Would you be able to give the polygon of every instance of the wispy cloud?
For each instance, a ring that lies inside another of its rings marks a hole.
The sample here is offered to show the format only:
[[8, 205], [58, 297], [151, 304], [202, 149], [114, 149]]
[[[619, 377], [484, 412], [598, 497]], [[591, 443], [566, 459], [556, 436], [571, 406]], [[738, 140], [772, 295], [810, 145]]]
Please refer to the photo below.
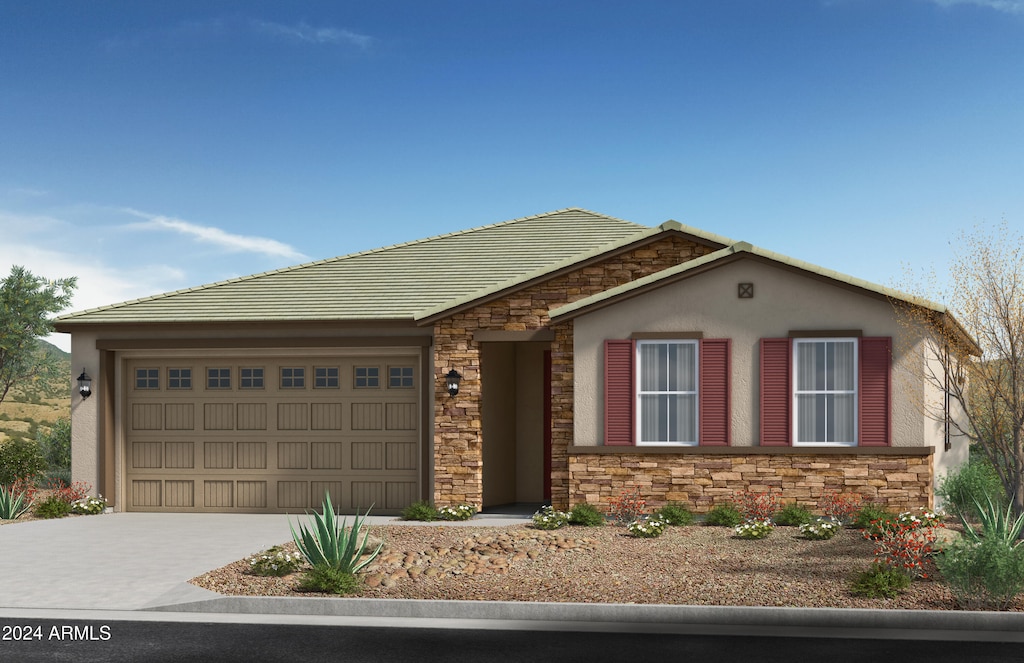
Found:
[[349, 44], [362, 48], [368, 48], [372, 41], [372, 37], [344, 29], [332, 27], [316, 27], [303, 22], [293, 25], [289, 25], [273, 22], [253, 19], [249, 23], [255, 31], [270, 35], [303, 42], [321, 44]]
[[1024, 0], [927, 0], [935, 4], [944, 7], [951, 7], [959, 5], [970, 5], [989, 8], [997, 11], [1014, 14], [1024, 14]]
[[216, 227], [202, 226], [182, 220], [158, 215], [153, 215], [127, 208], [123, 212], [147, 220], [141, 223], [128, 224], [131, 228], [145, 230], [167, 230], [191, 237], [199, 241], [217, 246], [230, 252], [243, 252], [254, 253], [296, 261], [308, 260], [308, 257], [287, 244], [268, 238], [232, 234]]

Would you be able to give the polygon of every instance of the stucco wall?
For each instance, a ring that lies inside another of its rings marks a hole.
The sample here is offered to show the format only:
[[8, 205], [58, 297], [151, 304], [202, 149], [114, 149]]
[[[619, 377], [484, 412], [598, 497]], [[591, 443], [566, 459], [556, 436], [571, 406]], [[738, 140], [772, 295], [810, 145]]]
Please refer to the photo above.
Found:
[[[732, 446], [757, 446], [759, 435], [759, 365], [758, 342], [761, 337], [785, 337], [793, 330], [861, 330], [864, 336], [899, 336], [901, 332], [890, 302], [750, 258], [744, 258], [575, 318], [575, 398], [574, 445], [583, 446], [603, 444], [603, 340], [627, 338], [635, 332], [702, 332], [705, 338], [732, 338]], [[893, 384], [919, 393], [893, 389], [892, 446], [941, 446], [941, 434], [922, 426], [922, 416], [915, 404], [921, 400], [921, 382], [915, 387], [893, 380]], [[894, 366], [897, 373], [921, 362], [921, 344], [893, 343]], [[737, 297], [738, 283], [754, 283], [754, 297], [746, 300]]]

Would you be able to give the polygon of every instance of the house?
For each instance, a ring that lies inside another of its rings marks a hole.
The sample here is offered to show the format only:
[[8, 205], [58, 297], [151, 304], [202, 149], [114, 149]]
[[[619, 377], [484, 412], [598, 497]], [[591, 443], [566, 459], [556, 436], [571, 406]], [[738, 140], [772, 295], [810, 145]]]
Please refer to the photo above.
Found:
[[774, 490], [785, 500], [814, 504], [824, 491], [854, 492], [895, 509], [932, 506], [934, 478], [966, 461], [967, 445], [921, 414], [920, 401], [942, 397], [917, 375], [935, 348], [900, 327], [893, 303], [925, 308], [939, 324], [956, 324], [942, 306], [672, 221], [651, 228], [580, 209], [567, 209], [61, 316], [56, 329], [71, 334], [74, 368], [93, 376], [93, 397], [73, 397], [73, 478], [93, 483], [121, 511], [295, 512], [318, 505], [326, 490], [343, 509], [395, 513], [418, 499], [482, 507], [550, 501], [558, 509], [583, 501], [600, 504], [636, 486], [651, 505], [680, 500], [700, 513], [742, 491]]

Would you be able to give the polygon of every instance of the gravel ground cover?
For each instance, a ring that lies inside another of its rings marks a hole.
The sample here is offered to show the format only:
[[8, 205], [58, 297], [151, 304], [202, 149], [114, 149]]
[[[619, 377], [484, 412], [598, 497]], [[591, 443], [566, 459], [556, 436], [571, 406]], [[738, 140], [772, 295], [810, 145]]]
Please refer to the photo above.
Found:
[[[907, 592], [894, 599], [856, 598], [849, 593], [850, 579], [873, 562], [873, 543], [864, 539], [859, 531], [846, 529], [827, 542], [803, 539], [796, 528], [781, 527], [764, 540], [744, 540], [734, 537], [731, 528], [695, 526], [668, 528], [663, 536], [653, 539], [632, 538], [623, 527], [565, 528], [548, 532], [521, 525], [501, 527], [384, 525], [371, 527], [371, 535], [385, 542], [381, 556], [361, 574], [365, 582], [357, 596], [372, 598], [717, 605], [917, 609], [951, 610], [956, 607], [944, 584], [933, 579], [916, 580]], [[318, 596], [295, 591], [299, 574], [278, 578], [249, 575], [247, 560], [241, 560], [193, 579], [191, 583], [225, 595], [278, 596]], [[1011, 610], [1024, 611], [1024, 601], [1018, 599]], [[290, 542], [283, 547], [295, 550]]]

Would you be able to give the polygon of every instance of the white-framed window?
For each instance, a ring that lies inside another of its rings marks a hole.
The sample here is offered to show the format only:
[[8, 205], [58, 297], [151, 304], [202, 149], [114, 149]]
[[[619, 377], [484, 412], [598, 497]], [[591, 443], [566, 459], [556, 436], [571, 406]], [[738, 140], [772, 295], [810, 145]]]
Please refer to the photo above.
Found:
[[857, 338], [794, 338], [793, 353], [793, 414], [793, 444], [852, 446], [857, 444], [857, 345]]
[[695, 340], [637, 340], [636, 345], [636, 440], [639, 445], [696, 445], [698, 441], [698, 389], [699, 381], [698, 354], [699, 342]]

